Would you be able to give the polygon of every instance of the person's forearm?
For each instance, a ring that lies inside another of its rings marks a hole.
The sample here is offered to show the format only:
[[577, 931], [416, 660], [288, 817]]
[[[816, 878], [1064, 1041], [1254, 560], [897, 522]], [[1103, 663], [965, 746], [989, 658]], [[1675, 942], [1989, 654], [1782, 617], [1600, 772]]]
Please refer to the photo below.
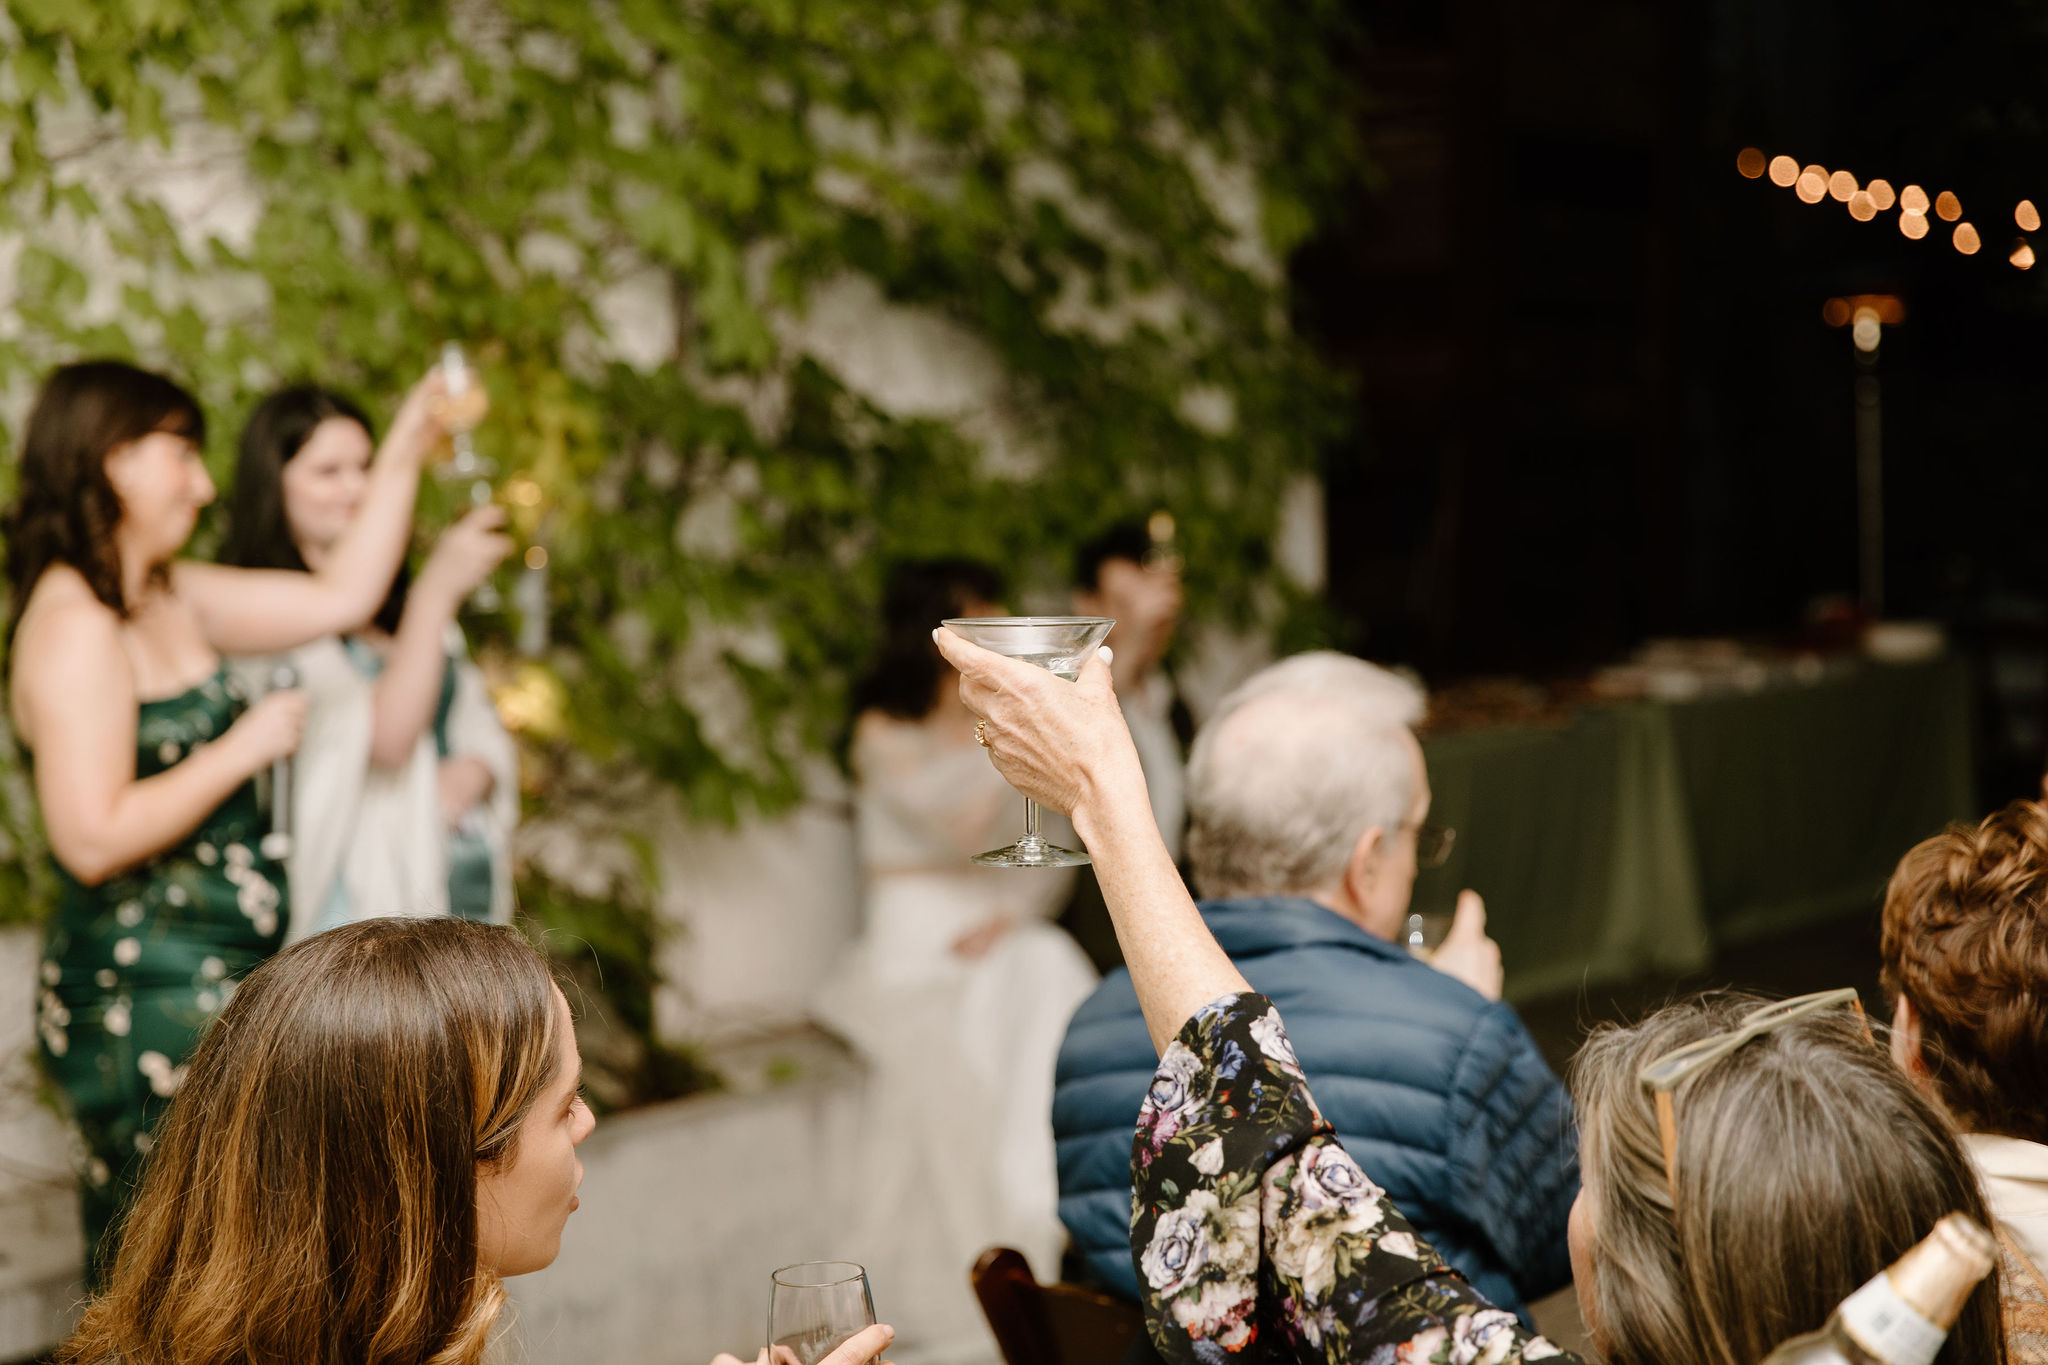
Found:
[[1072, 819], [1094, 862], [1096, 876], [1115, 928], [1156, 1051], [1163, 1052], [1195, 1010], [1220, 996], [1249, 990], [1248, 984], [1208, 931], [1159, 835], [1142, 788], [1135, 797], [1095, 799], [1076, 809]]
[[457, 604], [449, 594], [422, 580], [410, 596], [374, 693], [370, 761], [374, 767], [391, 771], [405, 765], [432, 721], [440, 698], [448, 661], [445, 641], [447, 624], [453, 619]]
[[127, 783], [116, 794], [101, 818], [77, 821], [75, 830], [64, 820], [52, 821], [49, 835], [53, 855], [75, 878], [87, 885], [97, 885], [158, 855], [192, 832], [253, 774], [238, 745], [225, 738], [201, 747], [163, 773]]

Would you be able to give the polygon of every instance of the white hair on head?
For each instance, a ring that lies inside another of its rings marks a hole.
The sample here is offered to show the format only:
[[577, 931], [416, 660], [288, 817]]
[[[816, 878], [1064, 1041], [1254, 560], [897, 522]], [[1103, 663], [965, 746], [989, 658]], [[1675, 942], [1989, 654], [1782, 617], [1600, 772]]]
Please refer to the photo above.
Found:
[[1196, 887], [1203, 897], [1308, 894], [1337, 885], [1360, 837], [1371, 827], [1391, 833], [1406, 819], [1416, 796], [1416, 775], [1406, 732], [1423, 718], [1427, 700], [1420, 685], [1389, 670], [1330, 650], [1292, 656], [1256, 674], [1226, 697], [1196, 739], [1186, 773], [1190, 821], [1187, 848]]

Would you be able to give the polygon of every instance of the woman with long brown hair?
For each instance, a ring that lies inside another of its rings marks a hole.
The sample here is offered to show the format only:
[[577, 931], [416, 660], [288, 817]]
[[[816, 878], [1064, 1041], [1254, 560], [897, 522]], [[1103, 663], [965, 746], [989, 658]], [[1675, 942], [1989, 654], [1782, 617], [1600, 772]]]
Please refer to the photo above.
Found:
[[98, 1242], [119, 1214], [163, 1103], [177, 1089], [187, 1052], [235, 978], [278, 948], [288, 917], [282, 869], [264, 847], [265, 822], [253, 778], [297, 747], [305, 703], [295, 692], [272, 693], [253, 703], [223, 668], [223, 655], [278, 651], [365, 620], [375, 609], [409, 536], [421, 461], [442, 434], [427, 410], [439, 380], [429, 376], [401, 408], [369, 479], [362, 512], [324, 573], [255, 572], [178, 558], [214, 488], [200, 457], [206, 425], [196, 400], [171, 380], [120, 361], [61, 366], [45, 381], [26, 424], [15, 501], [4, 519], [10, 599], [9, 714], [29, 757], [60, 890], [42, 953], [38, 1024], [42, 1058], [85, 1142], [81, 1194], [90, 1278], [98, 1272]]
[[[1136, 1124], [1132, 1242], [1152, 1343], [1171, 1361], [1222, 1361], [1260, 1341], [1255, 1358], [1322, 1362], [1465, 1361], [1496, 1365], [1569, 1358], [1458, 1277], [1339, 1143], [1316, 1107], [1278, 1011], [1251, 989], [1208, 931], [1161, 843], [1104, 660], [1093, 660], [1074, 683], [936, 631], [999, 770], [1024, 793], [1071, 814], [1097, 871], [1160, 1063]], [[1574, 1069], [1583, 1186], [1567, 1234], [1583, 1319], [1609, 1365], [1752, 1365], [1782, 1340], [1821, 1327], [1837, 1303], [1904, 1253], [1952, 1210], [1986, 1223], [1986, 1204], [1953, 1129], [1889, 1062], [1842, 991], [1774, 1004], [1736, 996], [1704, 996], [1595, 1037]], [[1997, 1365], [2004, 1357], [1995, 1277], [1975, 1289], [1937, 1359], [1952, 1365]]]
[[[471, 1365], [485, 1358], [507, 1303], [503, 1280], [553, 1262], [583, 1174], [576, 1150], [595, 1125], [580, 1095], [580, 1061], [569, 1007], [543, 960], [514, 929], [461, 920], [382, 918], [340, 927], [296, 944], [250, 974], [196, 1050], [184, 1086], [170, 1107], [103, 1292], [57, 1357], [61, 1365], [254, 1365], [258, 1362], [331, 1362], [349, 1365]], [[888, 1344], [890, 1329], [877, 1326], [848, 1341], [827, 1365], [857, 1365]]]

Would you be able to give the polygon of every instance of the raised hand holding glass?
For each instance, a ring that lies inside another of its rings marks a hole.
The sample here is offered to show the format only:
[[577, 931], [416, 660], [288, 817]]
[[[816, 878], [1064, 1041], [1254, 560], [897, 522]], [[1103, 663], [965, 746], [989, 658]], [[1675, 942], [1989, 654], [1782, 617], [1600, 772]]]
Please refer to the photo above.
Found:
[[[983, 617], [947, 619], [941, 623], [976, 646], [1044, 668], [1071, 683], [1116, 623], [1114, 617]], [[1087, 853], [1062, 848], [1044, 839], [1040, 832], [1041, 815], [1038, 803], [1027, 797], [1025, 801], [1025, 830], [1022, 838], [1010, 846], [976, 855], [971, 861], [984, 865], [1017, 868], [1051, 868], [1083, 865], [1092, 861]]]

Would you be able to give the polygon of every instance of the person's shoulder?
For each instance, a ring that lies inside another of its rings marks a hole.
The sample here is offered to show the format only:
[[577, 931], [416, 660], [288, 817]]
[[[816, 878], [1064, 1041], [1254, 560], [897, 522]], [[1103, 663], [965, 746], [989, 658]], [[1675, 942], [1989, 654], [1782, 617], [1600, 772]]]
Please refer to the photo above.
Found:
[[82, 574], [70, 565], [59, 563], [48, 568], [35, 583], [21, 616], [15, 639], [15, 655], [39, 653], [44, 650], [118, 649], [121, 620], [113, 608], [101, 601]]

